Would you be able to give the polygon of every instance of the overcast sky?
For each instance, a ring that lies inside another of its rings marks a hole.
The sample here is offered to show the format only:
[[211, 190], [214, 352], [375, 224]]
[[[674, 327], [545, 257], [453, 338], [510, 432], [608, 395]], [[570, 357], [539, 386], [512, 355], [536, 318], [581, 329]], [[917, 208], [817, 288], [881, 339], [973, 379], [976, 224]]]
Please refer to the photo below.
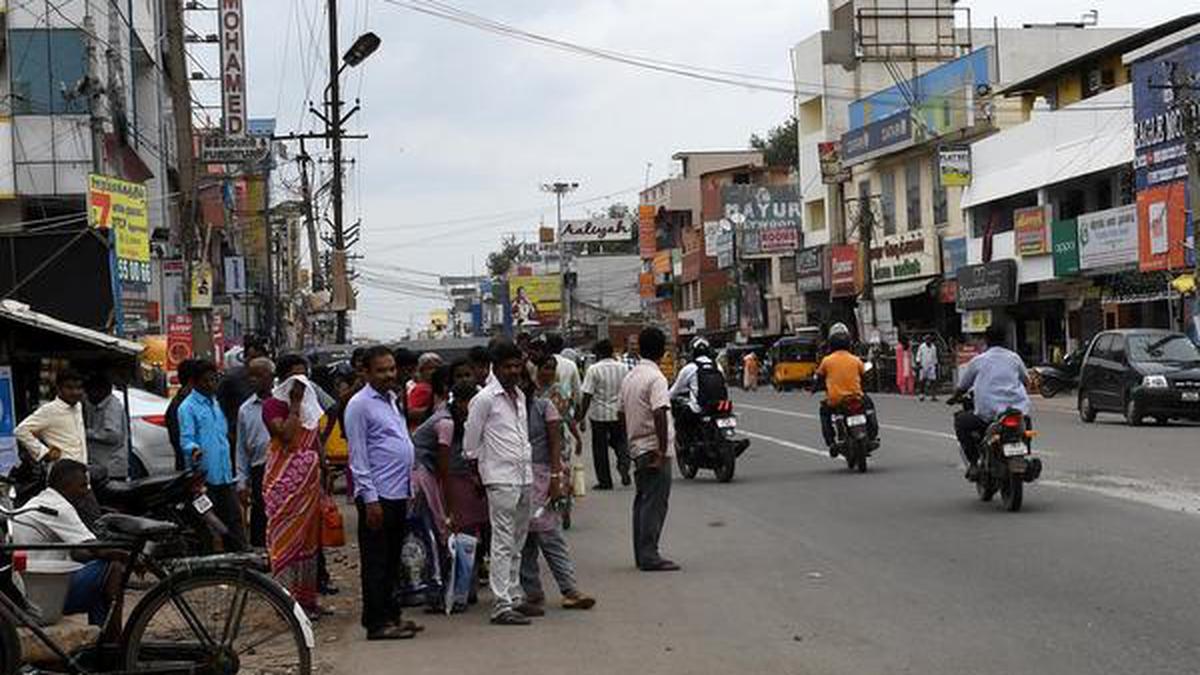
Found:
[[[594, 200], [567, 210], [566, 216], [581, 216], [614, 200], [634, 205], [649, 165], [651, 182], [668, 176], [674, 169], [670, 157], [675, 151], [744, 147], [751, 133], [764, 131], [790, 115], [790, 96], [694, 81], [538, 47], [420, 14], [381, 0], [340, 0], [342, 50], [364, 29], [378, 33], [384, 44], [372, 58], [343, 77], [349, 100], [361, 96], [363, 109], [350, 126], [371, 136], [369, 141], [348, 143], [348, 155], [357, 161], [349, 171], [348, 223], [361, 216], [363, 266], [373, 277], [406, 282], [405, 293], [362, 287], [355, 324], [358, 334], [387, 339], [426, 325], [429, 310], [446, 304], [409, 294], [437, 280], [419, 273], [465, 274], [484, 270], [484, 260], [505, 233], [532, 233], [540, 221], [553, 222], [553, 201], [538, 191], [541, 183], [561, 178], [582, 184], [570, 201]], [[448, 0], [456, 6], [527, 30], [580, 44], [706, 67], [790, 79], [789, 47], [827, 25], [825, 1], [816, 0]], [[319, 122], [304, 112], [306, 98], [320, 100], [326, 79], [325, 0], [256, 0], [246, 3], [250, 116], [278, 118], [279, 130], [314, 129]], [[1183, 3], [1160, 0], [967, 0], [975, 26], [990, 25], [994, 14], [1003, 26], [1076, 19], [1091, 7], [1099, 10], [1102, 27], [1148, 26], [1184, 12]]]

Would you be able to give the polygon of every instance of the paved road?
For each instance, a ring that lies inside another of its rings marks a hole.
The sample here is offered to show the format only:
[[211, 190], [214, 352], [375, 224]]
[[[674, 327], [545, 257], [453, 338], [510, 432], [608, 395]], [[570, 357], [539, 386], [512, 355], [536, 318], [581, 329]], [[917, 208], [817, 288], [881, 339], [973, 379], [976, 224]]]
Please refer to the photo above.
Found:
[[737, 397], [743, 427], [755, 437], [732, 485], [716, 484], [707, 472], [695, 481], [676, 480], [664, 549], [686, 567], [680, 574], [652, 575], [632, 571], [628, 540], [629, 489], [589, 496], [580, 507], [570, 536], [584, 585], [601, 599], [590, 614], [553, 611], [531, 630], [488, 627], [483, 613], [427, 620], [428, 631], [414, 642], [388, 645], [364, 644], [352, 625], [328, 648], [342, 673], [380, 672], [389, 666], [410, 673], [445, 673], [451, 668], [505, 672], [555, 668], [580, 673], [1056, 673], [1194, 673], [1200, 658], [1200, 515], [1186, 510], [1200, 483], [1194, 427], [1130, 429], [1112, 425], [1084, 426], [1066, 412], [1041, 406], [1038, 444], [1050, 450], [1047, 483], [1027, 490], [1025, 511], [1011, 515], [975, 500], [957, 465], [945, 406], [881, 396], [884, 444], [868, 475], [856, 475], [821, 453], [813, 398], [765, 392]]

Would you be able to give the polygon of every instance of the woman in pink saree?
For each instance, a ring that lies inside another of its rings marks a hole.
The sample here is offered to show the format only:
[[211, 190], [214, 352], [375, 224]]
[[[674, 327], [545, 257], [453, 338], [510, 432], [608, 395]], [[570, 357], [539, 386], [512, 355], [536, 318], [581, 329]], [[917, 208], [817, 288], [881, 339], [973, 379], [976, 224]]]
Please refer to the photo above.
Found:
[[[276, 388], [274, 397], [263, 403], [263, 417], [271, 435], [263, 487], [267, 524], [267, 546], [273, 575], [312, 617], [322, 613], [318, 601], [318, 559], [321, 543], [321, 518], [319, 402], [305, 377], [292, 377]], [[286, 391], [287, 401], [278, 398]]]

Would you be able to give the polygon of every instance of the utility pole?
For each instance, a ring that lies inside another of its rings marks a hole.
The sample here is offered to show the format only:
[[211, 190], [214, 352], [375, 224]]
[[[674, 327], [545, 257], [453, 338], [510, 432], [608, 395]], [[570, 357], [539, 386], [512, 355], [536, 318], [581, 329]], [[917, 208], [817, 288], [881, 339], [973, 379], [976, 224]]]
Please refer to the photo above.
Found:
[[873, 201], [880, 195], [868, 195], [864, 198], [844, 198], [843, 203], [848, 204], [853, 203], [857, 204], [858, 209], [855, 219], [855, 223], [859, 240], [864, 250], [865, 260], [863, 275], [864, 284], [862, 298], [870, 302], [871, 310], [871, 326], [878, 327], [877, 308], [873, 291], [872, 254], [873, 237], [876, 224], [874, 211], [872, 207]]
[[310, 254], [311, 276], [311, 287], [314, 292], [322, 290], [323, 286], [322, 281], [318, 235], [313, 210], [311, 187], [308, 171], [308, 166], [312, 159], [307, 153], [304, 141], [306, 139], [300, 138], [300, 154], [298, 158], [301, 174], [301, 186], [308, 245]]
[[559, 258], [561, 281], [561, 302], [562, 308], [560, 318], [561, 328], [564, 333], [569, 332], [571, 319], [571, 294], [568, 284], [568, 264], [566, 243], [562, 241], [562, 201], [564, 196], [578, 189], [580, 183], [560, 181], [541, 185], [541, 191], [549, 193], [554, 193], [556, 200], [556, 237], [559, 243]]
[[[327, 10], [329, 25], [329, 104], [327, 122], [332, 152], [333, 172], [331, 191], [332, 195], [334, 256], [345, 255], [345, 241], [343, 215], [342, 133], [342, 120], [340, 93], [340, 69], [337, 0], [327, 0]], [[345, 344], [347, 337], [347, 309], [343, 307], [336, 311], [336, 343]], [[343, 280], [333, 280], [333, 283], [348, 283], [348, 278]]]
[[[192, 280], [192, 262], [206, 259], [207, 253], [201, 245], [202, 238], [197, 227], [197, 201], [191, 101], [186, 63], [182, 0], [163, 0], [166, 25], [167, 53], [167, 65], [175, 131], [178, 172], [179, 202], [178, 214], [179, 238], [184, 260], [184, 294], [189, 299]], [[192, 353], [196, 358], [213, 358], [213, 349], [209, 310], [192, 309]]]

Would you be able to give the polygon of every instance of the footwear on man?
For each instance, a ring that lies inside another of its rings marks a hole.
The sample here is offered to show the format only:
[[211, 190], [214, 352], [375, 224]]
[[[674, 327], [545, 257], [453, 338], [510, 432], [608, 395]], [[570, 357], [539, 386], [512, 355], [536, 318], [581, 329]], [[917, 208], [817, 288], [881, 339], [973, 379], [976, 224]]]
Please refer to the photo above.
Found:
[[515, 611], [519, 614], [525, 617], [541, 617], [545, 615], [545, 610], [536, 604], [525, 602], [515, 608]]
[[526, 626], [531, 624], [531, 620], [513, 610], [507, 610], [490, 618], [490, 623], [494, 625], [521, 626]]
[[654, 572], [677, 571], [682, 570], [679, 565], [672, 561], [664, 559], [652, 564], [641, 567], [641, 570], [647, 572]]
[[596, 601], [594, 598], [578, 591], [574, 591], [564, 595], [561, 605], [563, 609], [572, 610], [589, 610], [595, 605]]
[[393, 625], [385, 625], [385, 626], [367, 631], [367, 641], [399, 640], [415, 638], [416, 632], [405, 628]]
[[978, 464], [971, 464], [967, 468], [965, 476], [968, 481], [976, 482], [979, 480], [980, 470]]
[[626, 487], [631, 484], [631, 478], [628, 472], [621, 473], [621, 484]]
[[598, 483], [591, 488], [595, 491], [608, 491], [613, 489], [613, 484], [606, 484]]

